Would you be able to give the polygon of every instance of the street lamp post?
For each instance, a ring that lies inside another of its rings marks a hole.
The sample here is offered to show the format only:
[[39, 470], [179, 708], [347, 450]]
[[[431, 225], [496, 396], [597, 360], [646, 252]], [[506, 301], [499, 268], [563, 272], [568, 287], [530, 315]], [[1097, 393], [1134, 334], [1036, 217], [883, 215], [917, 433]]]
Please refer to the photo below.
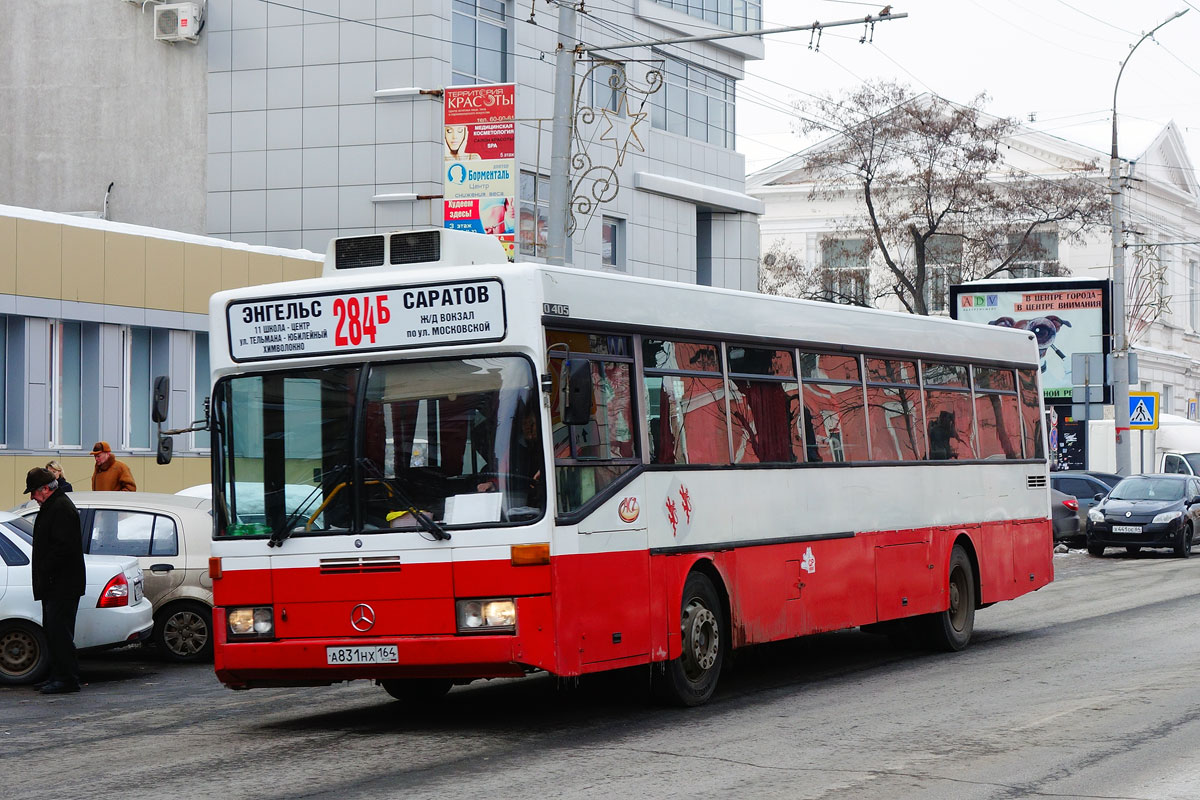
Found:
[[1117, 92], [1124, 69], [1136, 48], [1165, 25], [1187, 13], [1186, 9], [1176, 13], [1145, 34], [1133, 45], [1128, 56], [1121, 63], [1113, 93], [1111, 153], [1110, 162], [1111, 223], [1113, 275], [1113, 343], [1112, 347], [1114, 419], [1116, 454], [1116, 472], [1121, 475], [1129, 475], [1131, 466], [1129, 399], [1130, 386], [1128, 342], [1126, 336], [1126, 295], [1122, 213], [1123, 199], [1120, 181], [1120, 162], [1118, 152], [1117, 123]]

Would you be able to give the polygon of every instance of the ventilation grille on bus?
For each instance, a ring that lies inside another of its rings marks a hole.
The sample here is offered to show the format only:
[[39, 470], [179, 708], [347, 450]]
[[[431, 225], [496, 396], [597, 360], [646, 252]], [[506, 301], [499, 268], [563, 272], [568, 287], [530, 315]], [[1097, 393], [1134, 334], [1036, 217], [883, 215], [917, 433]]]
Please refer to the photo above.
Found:
[[1034, 475], [1032, 476], [1027, 476], [1027, 488], [1032, 489], [1038, 489], [1045, 488], [1047, 484], [1047, 477], [1044, 475]]
[[335, 265], [337, 269], [348, 269], [383, 266], [384, 262], [384, 235], [373, 235], [364, 237], [342, 238], [336, 240], [335, 259]]
[[401, 571], [401, 561], [398, 555], [385, 555], [383, 556], [372, 556], [320, 559], [320, 574], [350, 574], [392, 572]]
[[390, 238], [390, 264], [406, 264], [430, 262], [436, 262], [440, 260], [441, 231], [436, 230], [405, 233], [393, 233]]

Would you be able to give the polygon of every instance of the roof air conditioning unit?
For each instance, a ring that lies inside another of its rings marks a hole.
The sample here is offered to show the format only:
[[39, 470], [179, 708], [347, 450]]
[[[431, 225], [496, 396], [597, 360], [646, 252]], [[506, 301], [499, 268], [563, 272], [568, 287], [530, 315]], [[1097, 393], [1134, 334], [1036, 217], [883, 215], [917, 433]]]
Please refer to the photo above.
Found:
[[158, 5], [154, 9], [155, 40], [169, 42], [184, 41], [197, 42], [200, 25], [200, 4], [188, 2]]

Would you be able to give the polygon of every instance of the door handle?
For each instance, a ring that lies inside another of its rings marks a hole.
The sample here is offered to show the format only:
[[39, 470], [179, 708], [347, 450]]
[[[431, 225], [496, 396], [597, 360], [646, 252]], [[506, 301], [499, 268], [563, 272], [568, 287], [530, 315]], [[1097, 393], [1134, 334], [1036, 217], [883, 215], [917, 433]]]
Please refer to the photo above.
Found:
[[161, 563], [159, 564], [154, 564], [149, 567], [152, 572], [169, 572], [174, 569], [173, 565], [165, 563]]

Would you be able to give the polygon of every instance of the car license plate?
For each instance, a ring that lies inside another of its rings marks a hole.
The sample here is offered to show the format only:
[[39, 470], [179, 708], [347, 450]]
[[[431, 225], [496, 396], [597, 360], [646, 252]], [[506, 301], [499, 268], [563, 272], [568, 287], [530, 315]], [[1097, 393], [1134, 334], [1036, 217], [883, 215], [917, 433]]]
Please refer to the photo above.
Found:
[[327, 665], [348, 665], [398, 663], [398, 648], [394, 645], [381, 645], [383, 646], [359, 647], [327, 647]]
[[1133, 525], [1114, 525], [1112, 529], [1114, 533], [1141, 533], [1141, 526]]

